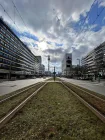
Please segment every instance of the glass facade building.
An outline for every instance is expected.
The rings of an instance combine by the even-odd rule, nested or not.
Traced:
[[[0,20],[0,77],[2,78],[19,77],[28,77],[32,76],[36,74],[36,71],[38,74],[39,64],[39,60],[37,58],[25,44],[19,39],[6,23],[1,19]]]

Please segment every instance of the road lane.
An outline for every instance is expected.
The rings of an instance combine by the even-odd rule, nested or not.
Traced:
[[[44,81],[50,78],[42,79],[44,78],[37,78],[35,79],[29,79],[21,80],[11,81],[7,81],[0,83],[0,96],[6,94],[8,94],[9,93],[17,90],[28,86],[39,82]]]
[[[61,79],[66,81],[69,82],[70,82],[74,84],[85,88],[91,90],[100,94],[101,94],[105,95],[105,81],[98,83],[99,82],[94,82],[81,80],[71,79],[65,78],[61,78]]]

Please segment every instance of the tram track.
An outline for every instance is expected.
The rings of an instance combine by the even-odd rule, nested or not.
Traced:
[[[46,84],[45,82],[43,85],[42,85],[35,91],[26,98],[20,103],[18,104],[20,105],[18,105],[11,111],[0,120],[0,130],[14,115],[28,102],[28,101],[42,89]]]
[[[99,97],[88,92],[83,89],[82,89],[77,86],[67,82],[62,82],[63,86],[70,92],[75,96],[87,107],[102,121],[105,123],[105,100]]]
[[[5,95],[7,96],[6,98],[4,94],[4,96],[1,96],[0,103],[1,104],[6,101],[13,98],[18,95],[28,90],[41,83],[43,82],[39,82],[39,83],[34,84],[24,88],[18,90],[8,94],[9,95]]]
[[[80,88],[70,83],[62,81],[56,81],[56,83],[62,83],[63,86],[71,93],[75,96],[87,107],[100,119],[105,123],[105,100],[101,98],[91,94],[83,89]],[[2,106],[4,107],[5,105],[6,111],[2,112],[2,111],[0,113],[0,117],[2,121],[3,119],[3,117],[6,118],[3,116],[7,115],[8,117],[8,113],[11,114],[11,110],[15,110],[13,109],[17,107],[15,106],[21,106],[17,104],[22,104],[20,103],[25,101],[23,100],[25,100],[30,96],[31,96],[32,93],[33,95],[33,91],[38,92],[41,86],[43,87],[43,83],[39,83],[34,85],[33,85],[30,87],[20,92],[15,95],[13,95],[3,100],[5,101],[1,102],[0,107],[0,111],[1,109],[2,110]],[[14,98],[16,98],[20,95],[22,95],[22,99],[18,98],[18,102],[17,100],[15,105],[14,103]],[[25,93],[25,92],[29,91],[32,90],[30,93],[26,94]],[[11,105],[9,107],[8,104],[8,100],[9,100]],[[49,81],[45,81],[48,83],[49,83]],[[34,88],[37,86],[37,87],[35,90]],[[24,93],[24,94],[20,94],[20,93]],[[12,101],[13,99],[13,103],[12,105]],[[4,103],[7,102],[7,104]]]
[[[47,82],[39,88],[33,93],[29,96],[23,101],[19,104],[0,121],[0,128],[3,128],[0,130],[1,134],[0,135],[2,139],[7,139],[5,138],[14,139],[41,139],[39,140],[45,139],[49,139],[53,137],[56,139],[60,139],[60,137],[63,137],[63,139],[69,138],[74,138],[88,139],[97,138],[97,140],[104,139],[105,134],[104,131],[105,127],[104,120],[98,116],[91,110],[91,106],[85,102],[82,98],[69,87],[67,87],[65,83],[61,82],[53,82],[49,81],[51,82]],[[97,136],[96,134],[97,131]]]
[[[40,82],[42,83],[38,83],[28,88],[23,91],[18,93],[15,95],[12,96],[14,97],[6,98],[0,105],[0,119],[1,119],[10,112],[12,111],[10,110],[13,110],[18,104],[22,104],[20,103],[27,99],[30,95],[39,89],[41,89],[39,88],[45,84],[45,82]]]

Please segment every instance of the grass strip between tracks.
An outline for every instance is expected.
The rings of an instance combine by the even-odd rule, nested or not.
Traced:
[[[86,91],[86,92],[90,92],[89,93],[101,98],[105,100],[105,95],[100,94],[90,90],[79,86],[74,84],[71,85],[73,85]],[[70,84],[71,84],[71,83],[70,82]]]
[[[45,83],[41,83],[37,85],[36,85],[30,89],[29,89],[26,91],[20,94],[19,94],[16,96],[6,101],[1,104],[0,105],[0,119],[4,116],[11,110],[15,107],[27,97],[35,91],[42,85]]]
[[[55,76],[55,81],[62,81],[60,78],[56,77]],[[45,81],[54,81],[54,80],[53,76],[52,78],[50,78],[47,80]]]
[[[105,138],[105,124],[104,124],[89,110],[74,96],[69,92],[59,83],[48,83],[44,88],[44,89],[37,94],[25,107],[18,112],[15,116],[5,127],[0,130],[0,138],[1,140],[8,139],[29,140],[29,139],[34,140],[45,140],[43,139],[50,140],[48,139],[57,140],[97,140],[104,140]]]
[[[91,105],[99,111],[104,115],[105,115],[105,101],[103,101],[97,98],[96,97],[89,94],[84,91],[86,90],[82,91],[84,90],[80,90],[83,88],[79,89],[78,90],[78,85],[77,87],[69,83],[65,82],[64,83],[77,94],[81,97]]]

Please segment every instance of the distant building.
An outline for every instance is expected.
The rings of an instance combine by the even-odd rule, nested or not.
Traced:
[[[66,53],[64,56],[63,60],[62,61],[62,75],[64,76],[68,76],[66,77],[71,76],[72,72],[71,74],[72,68],[72,53]]]
[[[39,63],[41,64],[42,63],[42,59],[41,56],[36,56],[36,58],[37,58]]]
[[[45,71],[45,76],[51,76],[51,72],[49,71]]]
[[[39,74],[40,76],[44,76],[45,74],[45,67],[42,63],[39,68]]]
[[[39,76],[40,74],[39,75],[40,71],[39,73],[42,62],[42,60],[41,56],[36,56],[37,60],[36,59],[37,66],[35,70],[35,76]]]

